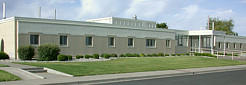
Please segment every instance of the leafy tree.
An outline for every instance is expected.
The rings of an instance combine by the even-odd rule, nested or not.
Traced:
[[[233,33],[234,22],[231,18],[230,20],[215,18],[209,18],[209,30],[212,30],[212,24],[214,21],[214,30],[223,31],[227,32],[226,33],[226,34],[231,35],[236,35],[237,37],[238,33],[234,32]]]
[[[168,27],[166,23],[164,22],[162,23],[158,23],[156,24],[156,28],[161,28],[168,29]]]

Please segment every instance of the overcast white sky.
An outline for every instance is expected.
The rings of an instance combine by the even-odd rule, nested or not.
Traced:
[[[19,16],[26,17],[38,17],[38,9],[40,5],[42,8],[42,18],[53,18],[54,14],[54,9],[57,9],[57,19],[67,20],[71,20],[84,21],[88,19],[99,18],[104,17],[108,17],[112,16],[117,17],[132,18],[132,16],[136,14],[139,18],[137,19],[154,21],[159,22],[166,22],[170,29],[178,29],[195,30],[199,30],[201,26],[205,29],[206,24],[208,16],[213,17],[218,17],[222,19],[234,19],[235,23],[234,31],[239,33],[239,35],[246,36],[246,0],[0,0],[0,3],[6,2],[7,8],[7,17]],[[2,10],[0,8],[0,16],[2,16]],[[2,4],[0,6],[2,8]]]

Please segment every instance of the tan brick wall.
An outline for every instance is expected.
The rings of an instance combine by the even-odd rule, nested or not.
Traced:
[[[119,55],[119,54],[132,53],[143,53],[147,54],[158,53],[163,53],[174,54],[175,52],[175,44],[176,46],[175,40],[171,40],[171,48],[166,48],[166,40],[162,39],[156,39],[156,48],[146,48],[146,39],[142,38],[134,38],[134,47],[128,47],[127,37],[122,37],[112,36],[115,37],[115,47],[109,47],[108,44],[108,37],[110,36],[93,36],[93,47],[87,47],[85,43],[86,42],[85,37],[86,39],[86,36],[78,35],[68,35],[68,47],[61,47],[61,53],[63,54],[74,55],[72,56],[89,54],[100,53],[98,54],[107,53],[115,53]],[[52,35],[44,34],[40,33],[40,44],[51,43],[55,43],[59,45],[59,35]],[[30,38],[29,40],[30,34],[19,34],[19,46],[27,44],[29,44],[30,40]]]

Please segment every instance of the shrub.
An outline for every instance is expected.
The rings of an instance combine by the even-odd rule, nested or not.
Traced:
[[[107,59],[109,59],[110,55],[108,54],[104,54],[104,58]]]
[[[118,57],[117,54],[110,54],[110,57]]]
[[[199,56],[199,53],[194,53],[195,56]]]
[[[152,55],[151,54],[147,54],[148,57],[152,57]]]
[[[142,54],[141,52],[140,57],[146,57],[146,56],[143,52]]]
[[[165,56],[169,56],[169,54],[165,54]]]
[[[100,54],[96,53],[94,54],[93,55],[94,60],[95,59],[99,59],[99,55]]]
[[[191,54],[189,53],[184,54],[188,56]]]
[[[135,57],[140,57],[140,55],[136,53],[132,55]]]
[[[135,57],[130,53],[126,53],[125,56],[128,57]]]
[[[4,53],[6,52],[0,51],[0,59],[9,59],[9,58],[8,54]]]
[[[31,60],[33,58],[34,54],[34,47],[30,45],[23,45],[25,46],[20,46],[18,49],[18,53],[19,59],[24,60]]]
[[[68,59],[68,60],[72,60],[72,56],[71,55],[67,55]]]
[[[76,59],[79,59],[85,57],[81,55],[76,55]]]
[[[151,55],[156,57],[157,55],[158,54],[154,53]]]
[[[171,56],[175,56],[175,54],[171,54]]]
[[[185,56],[185,54],[183,53],[180,55]]]
[[[210,53],[203,53],[202,56],[209,56]]]
[[[177,54],[177,56],[181,56],[181,54]]]
[[[124,54],[120,54],[119,58],[120,57],[125,57],[125,55]]]
[[[235,56],[240,56],[237,54],[232,54]]]
[[[68,56],[66,55],[60,54],[57,56],[57,60],[60,61],[64,61],[68,60]]]
[[[42,44],[44,45],[40,45],[38,48],[38,61],[48,61],[57,60],[57,56],[59,55],[60,49],[58,45],[54,44]]]
[[[210,54],[209,53],[208,57],[212,57],[217,58],[217,56]]]
[[[224,55],[224,53],[217,53],[220,55]]]
[[[104,54],[101,54],[100,57],[104,57]]]
[[[158,56],[164,56],[164,53],[158,53]]]
[[[90,55],[85,55],[85,58],[88,59],[92,56]]]

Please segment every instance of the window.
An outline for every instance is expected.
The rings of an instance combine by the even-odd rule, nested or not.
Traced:
[[[243,45],[244,44],[240,43],[240,49],[243,49]]]
[[[60,46],[67,46],[67,36],[65,35],[61,35],[60,38]]]
[[[130,47],[134,47],[134,43],[133,45],[134,42],[133,38],[128,38],[128,46]]]
[[[229,43],[226,43],[226,48],[229,49]]]
[[[221,48],[221,43],[219,41],[218,46],[218,48],[222,49]]]
[[[114,37],[109,37],[108,40],[108,46],[113,47],[115,46],[115,42]]]
[[[87,36],[86,39],[86,46],[92,46],[93,40],[92,42],[92,37],[91,36]]]
[[[155,47],[155,39],[146,39],[146,46],[149,47]]]
[[[234,43],[234,45],[233,46],[235,50],[236,48],[236,43]]]
[[[171,48],[171,40],[166,40],[166,46],[167,48]]]
[[[211,44],[211,37],[202,37],[203,43],[203,47],[207,48],[211,47],[210,42]]]
[[[176,35],[175,38],[177,45],[178,46],[187,46],[187,36],[185,35]]]
[[[30,44],[33,45],[39,45],[39,35],[31,34],[30,37]]]

